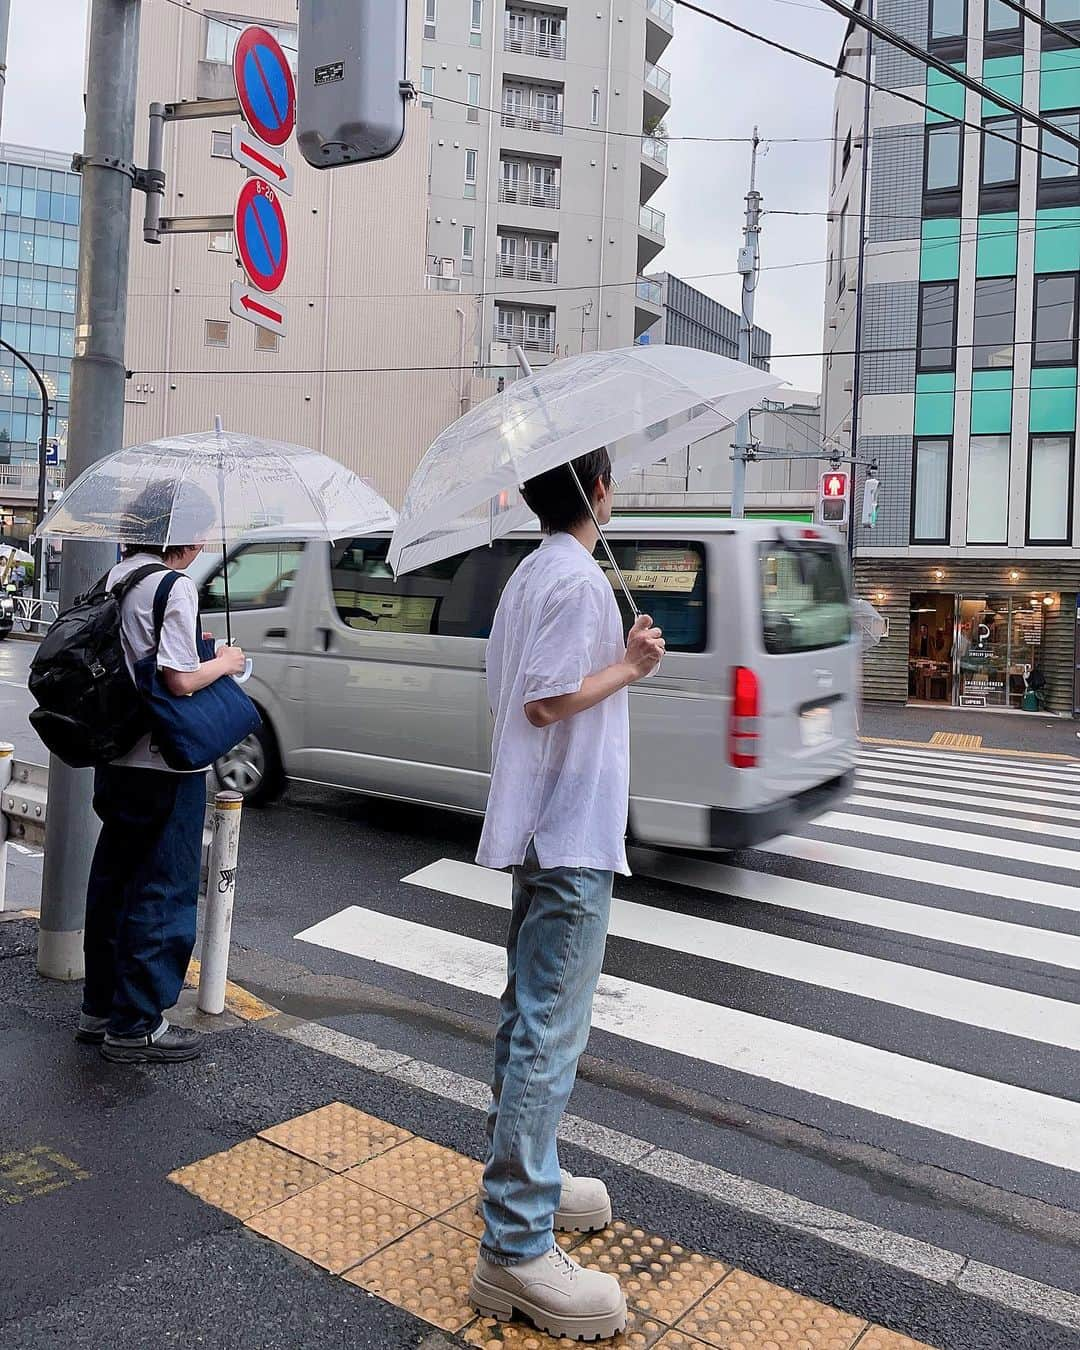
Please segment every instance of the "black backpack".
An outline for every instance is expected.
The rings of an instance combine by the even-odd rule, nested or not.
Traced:
[[[136,569],[109,590],[106,575],[51,625],[31,663],[28,687],[39,706],[29,716],[30,723],[45,746],[66,764],[76,768],[101,766],[129,752],[149,729],[148,713],[128,670],[121,641],[121,604],[130,590],[149,575],[168,570],[163,564],[150,564]]]

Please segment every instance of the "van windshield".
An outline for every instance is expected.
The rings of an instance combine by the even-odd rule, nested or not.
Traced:
[[[760,545],[764,647],[770,655],[813,651],[844,644],[850,639],[852,630],[851,610],[844,569],[839,550],[829,543],[792,543],[777,541]]]

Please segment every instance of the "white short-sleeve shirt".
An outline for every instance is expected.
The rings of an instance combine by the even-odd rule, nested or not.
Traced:
[[[629,874],[625,849],[629,788],[629,707],[627,690],[620,690],[594,707],[546,728],[532,727],[525,714],[526,703],[577,692],[586,678],[622,660],[625,652],[623,629],[612,587],[593,557],[572,535],[560,533],[550,537],[521,563],[502,594],[487,649],[488,690],[494,718],[491,789],[478,854],[479,864],[497,869],[523,864],[530,842],[534,842],[540,867],[585,867]]]
[[[198,592],[193,579],[184,575],[171,591],[164,616],[158,653],[158,668],[187,672],[197,671],[201,663],[196,641],[196,629],[198,621]],[[153,610],[155,597],[164,573],[156,572],[136,584],[124,598],[121,614],[121,638],[127,665],[134,678],[134,663],[150,654],[154,648]],[[123,767],[148,768],[173,773],[146,735],[125,755],[112,762]],[[148,565],[163,563],[160,558],[149,554],[138,554],[124,559],[110,570],[107,585],[111,588],[133,572]]]

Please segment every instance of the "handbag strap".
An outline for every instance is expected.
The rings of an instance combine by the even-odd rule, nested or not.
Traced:
[[[172,591],[175,586],[182,578],[182,573],[171,568],[166,570],[168,575],[163,576],[156,591],[153,609],[153,620],[155,649],[159,646],[166,608]]]

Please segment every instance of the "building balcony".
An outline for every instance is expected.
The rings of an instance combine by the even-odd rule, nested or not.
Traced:
[[[671,0],[646,0],[646,59],[655,65],[674,37],[674,5]]]
[[[0,497],[15,500],[36,500],[38,485],[38,466],[34,464],[23,463],[19,464],[0,464]],[[63,488],[65,483],[65,467],[52,467],[47,470],[47,488],[49,492]]]
[[[671,96],[671,75],[666,69],[646,61],[644,72],[644,98],[646,125],[650,127],[656,125],[670,109],[672,101]]]
[[[520,346],[527,353],[553,354],[555,350],[555,334],[553,325],[536,327],[517,323],[505,323],[501,322],[497,325],[495,341],[505,344],[511,349],[516,346]]]
[[[551,209],[559,209],[561,205],[561,184],[537,184],[529,182],[509,182],[501,179],[499,189],[499,201],[502,203]]]
[[[639,274],[645,270],[665,245],[666,218],[663,212],[649,206],[642,205],[639,214],[638,263]]]
[[[565,60],[566,52],[565,32],[547,33],[528,29],[522,30],[513,26],[508,26],[504,31],[504,51],[544,59]]]
[[[642,137],[641,148],[641,200],[646,203],[658,190],[668,177],[668,142],[663,139],[647,135]]]
[[[661,318],[663,313],[663,295],[661,283],[643,276],[639,276],[636,283],[635,304],[635,341]]]
[[[565,120],[561,109],[551,109],[540,106],[532,106],[508,107],[504,105],[501,119],[503,128],[562,135]]]
[[[500,255],[497,264],[497,278],[546,283],[556,283],[558,279],[558,266],[557,259],[538,259],[521,256]]]

